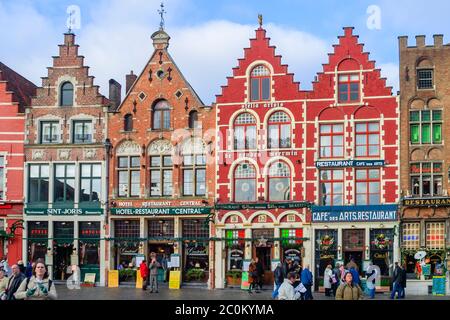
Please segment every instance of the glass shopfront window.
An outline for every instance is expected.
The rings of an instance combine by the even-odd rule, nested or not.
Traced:
[[[370,232],[370,258],[374,265],[376,265],[380,268],[381,276],[389,276],[389,265],[393,263],[393,249],[394,233],[393,229],[371,229]]]
[[[79,253],[80,265],[81,267],[91,265],[100,265],[100,222],[80,222],[79,227],[79,239],[80,237],[79,246]]]
[[[226,230],[226,245],[228,253],[228,257],[227,270],[230,271],[238,270],[242,270],[243,266],[244,255],[245,245],[245,240],[237,240],[240,239],[245,239],[245,230]]]
[[[209,276],[209,241],[207,240],[209,237],[209,222],[205,219],[189,219],[185,220],[182,220],[182,234],[184,238],[193,239],[197,240],[185,240],[184,249],[184,280],[190,282],[206,282]]]
[[[281,237],[283,240],[281,241],[282,255],[282,261],[288,258],[296,262],[301,266],[302,260],[301,252],[303,241],[298,239],[303,237],[303,229],[281,229]]]
[[[33,262],[37,261],[39,259],[44,259],[47,253],[48,243],[48,222],[28,222],[28,261]]]
[[[115,268],[119,270],[128,269],[136,267],[135,264],[136,256],[139,252],[140,226],[140,220],[115,220],[114,223],[114,232],[115,264]]]
[[[332,229],[325,230],[315,230],[315,259],[316,263],[315,267],[316,279],[320,280],[316,282],[316,289],[318,285],[323,279],[324,272],[328,264],[330,264],[334,267],[336,259],[338,258],[337,254],[338,234],[338,230]]]

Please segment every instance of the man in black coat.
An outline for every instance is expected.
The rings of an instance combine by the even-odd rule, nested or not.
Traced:
[[[12,269],[12,274],[8,281],[8,285],[6,291],[5,290],[6,296],[6,300],[15,300],[14,294],[15,294],[18,289],[25,278],[26,278],[24,274],[20,272],[20,267],[16,264],[14,264],[11,269]]]
[[[406,285],[407,279],[406,266],[404,265],[399,267],[401,268],[400,274],[401,272],[400,283],[402,289],[400,297],[403,299],[405,298]]]
[[[256,266],[257,278],[258,279],[257,284],[260,288],[261,290],[263,289],[263,285],[264,269],[262,262],[260,261],[258,257],[256,257],[255,262],[256,262]]]

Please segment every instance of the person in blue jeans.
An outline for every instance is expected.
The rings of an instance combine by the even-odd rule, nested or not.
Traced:
[[[390,298],[394,299],[397,293],[397,299],[401,299],[403,289],[402,286],[402,280],[401,282],[402,276],[402,270],[399,265],[396,261],[395,264],[392,281],[393,281],[393,286]]]
[[[301,282],[306,289],[306,291],[302,297],[302,300],[313,300],[312,291],[313,280],[313,276],[310,270],[309,269],[309,265],[306,265],[301,274]]]
[[[275,286],[272,296],[273,299],[277,299],[280,286],[282,285],[284,281],[284,277],[283,270],[281,264],[282,263],[278,263],[276,268],[274,271],[274,278]]]

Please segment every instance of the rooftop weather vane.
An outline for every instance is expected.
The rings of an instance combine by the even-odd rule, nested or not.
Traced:
[[[263,15],[261,14],[259,14],[258,17],[259,24],[262,29],[263,21]]]
[[[161,8],[162,9],[158,10],[159,15],[160,13],[161,19],[160,26],[160,30],[163,30],[165,25],[164,14],[167,12],[164,9],[164,4],[162,1],[160,6]]]
[[[68,26],[68,32],[69,34],[72,33],[72,28],[74,24],[73,17],[74,12],[71,9],[69,13]]]

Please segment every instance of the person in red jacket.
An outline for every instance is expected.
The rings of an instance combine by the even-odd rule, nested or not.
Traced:
[[[141,276],[143,280],[143,284],[142,289],[145,291],[147,289],[149,276],[149,268],[148,268],[146,260],[143,260],[139,267]]]

